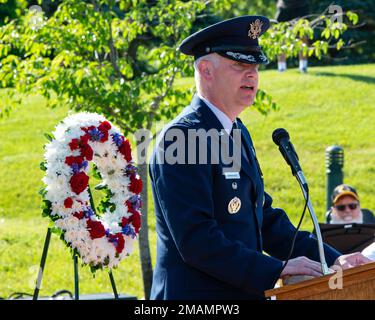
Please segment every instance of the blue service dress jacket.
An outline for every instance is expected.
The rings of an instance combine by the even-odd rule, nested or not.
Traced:
[[[194,146],[189,132],[201,129],[207,131],[211,129],[223,132],[223,127],[215,115],[202,100],[195,96],[191,104],[185,108],[179,116],[166,126],[158,138],[150,162],[150,171],[156,218],[157,244],[157,256],[150,299],[264,299],[264,291],[273,288],[282,268],[282,261],[286,259],[290,250],[293,236],[296,230],[282,209],[272,207],[272,198],[264,191],[263,180],[249,133],[245,126],[237,119],[238,126],[241,130],[242,146],[241,163],[239,175],[223,174],[223,169],[229,165],[220,161],[210,161],[212,140],[206,138],[207,152],[197,142]],[[319,262],[317,239],[307,232],[298,232],[292,257],[305,256]],[[325,253],[327,262],[330,266],[341,253],[325,244]],[[230,213],[229,204],[234,197],[240,199],[241,205],[238,212]],[[192,157],[196,160],[205,152],[207,153],[207,163],[200,161],[197,165],[191,162]],[[215,135],[220,139],[224,137],[222,133]],[[193,157],[188,156],[195,152]]]

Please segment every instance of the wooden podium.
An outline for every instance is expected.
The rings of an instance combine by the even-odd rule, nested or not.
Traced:
[[[331,289],[329,285],[331,280],[331,284],[335,282],[331,279],[333,275],[328,275],[290,285],[288,285],[278,288],[265,291],[265,296],[274,300],[375,300],[375,262],[349,269],[342,271],[342,289]]]

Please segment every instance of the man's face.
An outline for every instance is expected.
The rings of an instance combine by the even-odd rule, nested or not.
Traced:
[[[342,223],[361,222],[361,212],[359,202],[353,197],[349,195],[340,197],[332,208],[332,223]]]
[[[214,100],[212,103],[229,111],[236,116],[248,106],[252,105],[254,101],[258,87],[258,64],[247,64],[222,57],[218,55],[220,61],[219,65],[213,68],[213,72],[210,90]]]

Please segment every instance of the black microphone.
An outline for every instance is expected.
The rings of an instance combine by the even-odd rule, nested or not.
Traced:
[[[278,146],[281,153],[288,164],[291,168],[292,174],[301,182],[307,192],[308,186],[303,174],[301,167],[299,163],[299,159],[295,149],[292,143],[291,144],[289,133],[283,128],[275,129],[272,135],[272,138],[275,144]]]

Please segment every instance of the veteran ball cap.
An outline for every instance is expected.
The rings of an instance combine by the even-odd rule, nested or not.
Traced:
[[[183,53],[192,56],[196,59],[202,56],[215,52],[226,58],[237,61],[250,64],[267,64],[268,60],[259,46],[258,39],[269,27],[270,23],[269,19],[263,16],[241,16],[217,23],[203,29],[191,35],[182,41],[178,49]]]
[[[348,185],[344,184],[341,184],[334,189],[332,196],[332,203],[334,204],[342,197],[347,195],[351,196],[357,200],[359,201],[359,197],[356,190],[352,187]]]

